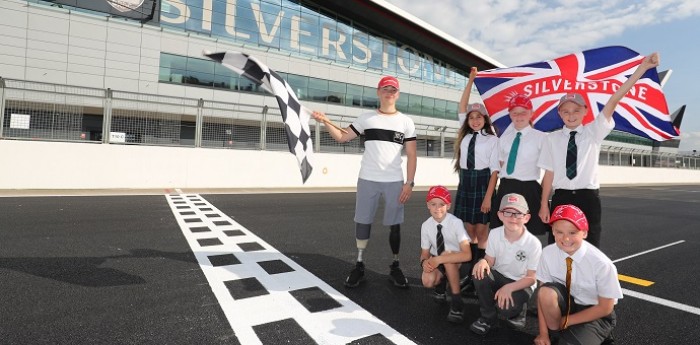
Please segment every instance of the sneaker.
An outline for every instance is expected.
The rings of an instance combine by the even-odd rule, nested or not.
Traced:
[[[402,271],[399,267],[398,261],[394,261],[390,266],[390,279],[393,283],[397,287],[405,289],[409,287],[408,282]]]
[[[432,295],[433,300],[438,303],[442,303],[446,301],[446,284],[444,280],[443,279],[434,289]]]
[[[526,315],[527,309],[524,308],[522,312],[519,315],[512,318],[506,319],[506,324],[507,322],[508,326],[516,330],[522,330],[525,328],[526,324]]]
[[[460,291],[462,296],[467,297],[476,297],[476,293],[473,282],[471,278],[471,276],[466,276],[460,280]]]
[[[490,330],[492,326],[492,325],[482,318],[479,318],[478,320],[471,324],[470,329],[473,332],[479,335],[483,335],[487,334]]]
[[[463,322],[463,312],[461,308],[458,308],[452,307],[449,312],[447,318],[448,321],[454,323],[459,323]]]
[[[364,274],[365,268],[363,262],[357,262],[355,267],[347,278],[344,284],[346,287],[351,288],[357,287],[364,279]]]

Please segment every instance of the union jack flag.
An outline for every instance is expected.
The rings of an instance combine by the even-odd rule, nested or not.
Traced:
[[[613,46],[594,49],[567,55],[551,60],[514,67],[495,69],[479,72],[474,82],[490,114],[493,124],[501,134],[511,122],[508,113],[508,103],[511,97],[519,93],[528,94],[533,104],[533,116],[532,121],[536,129],[547,132],[563,127],[563,122],[557,112],[558,100],[566,93],[577,92],[583,95],[587,102],[589,111],[584,118],[583,124],[591,122],[600,112],[610,97],[635,70],[645,57],[634,51],[622,46]],[[657,72],[654,68],[647,71],[619,103],[613,116],[616,130],[622,131],[660,141],[676,138],[679,134],[679,130],[673,126],[665,97],[661,89]]]

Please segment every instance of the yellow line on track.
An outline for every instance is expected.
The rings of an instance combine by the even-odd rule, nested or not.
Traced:
[[[618,274],[618,278],[621,282],[622,281],[642,286],[646,287],[650,286],[654,284],[654,282],[642,279],[632,277],[620,274]]]

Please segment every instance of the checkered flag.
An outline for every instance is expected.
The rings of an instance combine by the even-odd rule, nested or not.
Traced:
[[[295,94],[287,82],[275,72],[259,61],[254,57],[244,53],[236,52],[227,52],[213,53],[205,51],[204,55],[252,81],[276,97],[285,126],[285,130],[290,152],[295,155],[299,164],[303,182],[305,183],[313,169],[310,163],[313,150],[309,127],[310,111],[300,104]]]

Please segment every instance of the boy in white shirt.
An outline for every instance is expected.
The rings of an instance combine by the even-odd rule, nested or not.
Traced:
[[[488,238],[485,257],[477,262],[473,269],[473,281],[479,300],[481,316],[470,327],[471,332],[484,336],[496,324],[499,312],[505,318],[509,325],[517,329],[524,329],[526,319],[526,304],[533,292],[533,288],[536,283],[535,276],[542,249],[540,241],[528,231],[525,225],[531,218],[528,205],[524,197],[519,194],[511,193],[504,196],[501,201],[498,214],[503,225],[490,231]]]
[[[449,190],[442,186],[432,186],[426,198],[427,206],[431,215],[421,226],[421,248],[420,263],[422,270],[422,282],[424,287],[435,288],[433,297],[438,301],[446,300],[445,291],[446,279],[449,283],[451,295],[451,307],[447,318],[449,322],[459,323],[463,321],[463,307],[460,292],[460,285],[459,268],[462,263],[470,261],[472,256],[470,245],[470,239],[461,220],[448,212],[451,205],[451,198]]]

